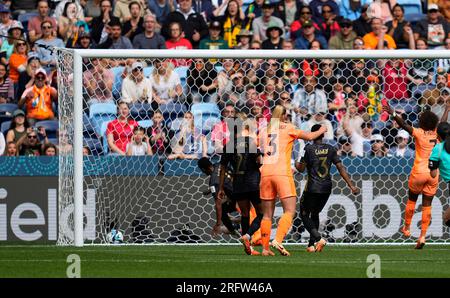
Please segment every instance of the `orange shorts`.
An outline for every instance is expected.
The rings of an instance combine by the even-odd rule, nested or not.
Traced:
[[[260,185],[260,196],[262,200],[273,200],[277,197],[281,199],[292,197],[296,197],[296,189],[293,177],[287,176],[265,176],[261,178]]]
[[[427,173],[415,174],[411,173],[408,183],[408,186],[411,192],[415,194],[423,194],[429,196],[433,196],[436,194],[438,186],[439,177],[432,178],[429,173]]]

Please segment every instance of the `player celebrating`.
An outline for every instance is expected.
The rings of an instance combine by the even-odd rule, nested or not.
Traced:
[[[323,134],[314,140],[313,144],[308,144],[305,148],[304,155],[299,163],[296,163],[296,168],[301,172],[307,169],[308,176],[307,183],[300,202],[300,215],[305,227],[310,234],[310,238],[307,250],[309,252],[321,251],[326,244],[326,240],[322,237],[318,231],[319,225],[319,215],[326,203],[331,193],[332,186],[332,182],[330,173],[331,165],[334,164],[354,195],[359,194],[359,189],[353,185],[346,171],[337,154],[337,150],[332,146],[322,142],[324,136]],[[317,131],[322,127],[317,124],[311,128],[311,132]]]
[[[382,109],[392,116],[399,126],[405,130],[414,137],[415,146],[416,148],[414,164],[408,181],[409,193],[405,211],[404,225],[400,230],[406,237],[410,237],[410,227],[415,208],[416,202],[420,194],[422,194],[422,216],[421,233],[416,245],[415,249],[422,249],[425,244],[425,238],[431,219],[431,206],[432,200],[437,190],[438,182],[438,175],[431,177],[428,165],[429,158],[432,150],[437,141],[436,127],[437,127],[439,120],[437,115],[430,111],[424,111],[419,116],[419,128],[414,128],[406,123],[402,118],[395,113],[389,105],[384,105]]]
[[[291,159],[293,144],[296,139],[313,140],[327,131],[326,126],[321,126],[319,130],[314,132],[306,132],[296,129],[292,124],[288,122],[288,117],[286,109],[282,105],[277,105],[273,111],[271,120],[266,130],[260,131],[260,143],[264,154],[263,159],[263,165],[261,168],[261,175],[260,192],[262,201],[263,217],[261,224],[261,234],[263,249],[262,256],[273,256],[274,254],[269,248],[272,220],[275,207],[275,200],[277,196],[281,201],[284,213],[279,220],[275,239],[272,242],[272,246],[276,249],[284,256],[289,256],[290,254],[282,245],[284,238],[291,226],[296,208],[296,190],[291,167]]]
[[[236,211],[235,202],[229,200],[224,202],[223,198],[219,198],[218,193],[219,187],[220,165],[218,163],[213,165],[207,157],[203,157],[198,160],[198,165],[202,172],[209,176],[210,176],[209,185],[209,190],[206,194],[211,193],[214,199],[215,203],[216,219],[216,223],[213,228],[212,234],[215,235],[219,234],[221,230],[222,224],[227,228],[231,235],[236,233],[235,228],[227,214]],[[232,190],[231,171],[226,169],[224,172],[224,178],[223,189],[229,199],[232,195]]]

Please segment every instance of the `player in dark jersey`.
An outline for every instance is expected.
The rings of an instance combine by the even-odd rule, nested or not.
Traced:
[[[233,169],[233,190],[232,199],[237,202],[241,212],[241,222],[242,236],[240,240],[244,244],[245,252],[249,255],[256,255],[260,254],[252,248],[250,244],[250,238],[260,227],[262,216],[259,191],[260,187],[260,170],[259,172],[261,154],[257,148],[256,136],[251,134],[248,126],[244,126],[241,132],[237,133],[237,126],[235,126],[233,137],[229,139],[235,144],[225,146],[220,162],[221,166],[221,171],[219,193],[219,197],[223,196],[224,192],[224,174],[222,170],[231,165]],[[252,204],[256,211],[256,217],[252,222],[250,227],[250,212]]]
[[[207,157],[203,157],[198,160],[198,166],[202,172],[209,176],[210,176],[209,183],[209,190],[206,194],[211,194],[213,198],[215,203],[216,219],[216,223],[213,228],[212,233],[214,235],[220,234],[221,230],[222,224],[227,228],[230,233],[234,235],[238,235],[233,224],[227,214],[236,211],[236,204],[232,199],[231,201],[233,187],[231,178],[232,174],[231,169],[226,169],[224,177],[224,191],[228,199],[226,200],[219,198],[218,193],[219,187],[220,165],[221,164],[217,163],[213,165]]]
[[[353,185],[346,171],[337,154],[337,149],[328,144],[322,143],[323,134],[305,147],[304,155],[301,159],[300,163],[296,163],[296,168],[302,173],[306,167],[308,176],[306,185],[300,201],[300,215],[305,227],[310,234],[310,238],[307,250],[308,252],[321,251],[326,244],[326,240],[322,237],[318,231],[319,225],[319,215],[326,203],[331,193],[332,187],[332,182],[330,172],[332,164],[336,166],[340,174],[355,195],[359,193],[359,189]],[[316,124],[311,128],[311,132],[319,130],[321,126]]]

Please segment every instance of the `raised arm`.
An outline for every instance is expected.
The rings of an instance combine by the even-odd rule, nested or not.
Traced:
[[[354,185],[351,180],[347,173],[345,168],[342,163],[343,162],[340,162],[336,164],[336,168],[337,168],[340,174],[351,190],[354,195],[356,195],[358,194],[360,190],[355,186]]]
[[[387,112],[389,115],[393,116],[394,119],[401,128],[405,130],[411,135],[413,134],[413,127],[407,124],[403,119],[403,118],[396,114],[391,107],[387,104],[385,105],[383,105],[383,111]]]
[[[441,118],[440,122],[448,122],[448,115],[450,108],[450,99],[446,104],[446,108]]]

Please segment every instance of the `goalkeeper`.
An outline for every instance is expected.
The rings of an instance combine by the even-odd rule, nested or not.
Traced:
[[[218,163],[213,165],[207,157],[203,157],[198,160],[198,166],[202,172],[209,176],[210,176],[209,183],[209,191],[204,194],[212,194],[215,202],[216,219],[216,223],[213,228],[212,234],[215,235],[219,234],[222,224],[226,227],[231,234],[238,235],[233,224],[227,214],[236,211],[236,203],[230,200],[232,196],[232,187],[231,172],[228,168],[225,172],[224,190],[226,195],[229,199],[225,201],[218,197],[219,184],[220,168],[220,164]]]

